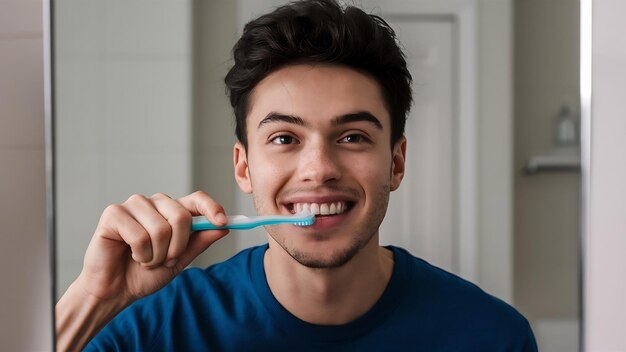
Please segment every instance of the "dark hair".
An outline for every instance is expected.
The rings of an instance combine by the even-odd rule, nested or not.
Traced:
[[[407,68],[404,55],[397,42],[393,29],[379,16],[367,14],[358,8],[349,6],[344,9],[334,0],[302,0],[283,6],[246,24],[243,34],[233,49],[234,65],[225,77],[225,81],[236,120],[236,137],[247,149],[246,120],[249,98],[253,89],[261,80],[274,71],[291,64],[306,63],[325,63],[343,65],[366,73],[374,78],[380,85],[385,102],[391,118],[391,146],[404,134],[406,117],[412,102],[411,82],[412,78]]]

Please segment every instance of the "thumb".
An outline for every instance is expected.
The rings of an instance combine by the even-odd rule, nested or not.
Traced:
[[[182,269],[187,266],[199,255],[203,252],[215,242],[224,237],[229,233],[229,230],[209,230],[205,231],[194,232],[190,236],[187,247],[179,259],[179,265]]]

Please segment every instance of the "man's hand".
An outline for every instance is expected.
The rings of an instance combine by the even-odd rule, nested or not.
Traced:
[[[225,225],[227,221],[223,208],[204,192],[196,192],[176,201],[161,193],[148,197],[134,195],[122,204],[111,205],[105,209],[86,252],[82,272],[57,305],[57,347],[64,346],[62,350],[80,348],[122,309],[134,301],[161,289],[214,242],[227,234],[229,230],[215,230],[190,233],[192,216],[203,215],[216,225]]]

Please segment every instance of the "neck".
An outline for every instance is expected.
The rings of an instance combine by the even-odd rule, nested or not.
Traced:
[[[324,325],[340,325],[352,321],[366,313],[378,300],[382,295],[391,277],[393,266],[393,254],[388,250],[378,245],[378,235],[375,235],[366,246],[359,251],[350,261],[338,268],[322,269],[314,269],[303,266],[295,260],[269,236],[269,249],[265,252],[264,263],[267,280],[271,291],[278,301],[291,313],[300,319],[313,324]]]

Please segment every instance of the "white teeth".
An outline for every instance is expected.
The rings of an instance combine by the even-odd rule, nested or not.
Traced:
[[[306,203],[298,203],[294,204],[294,209],[296,213],[299,213],[304,211],[308,212],[309,210],[309,205]]]
[[[304,211],[309,211],[316,215],[328,215],[341,214],[347,210],[347,204],[344,202],[338,201],[340,202],[324,203],[294,203],[293,208],[296,213]]]

